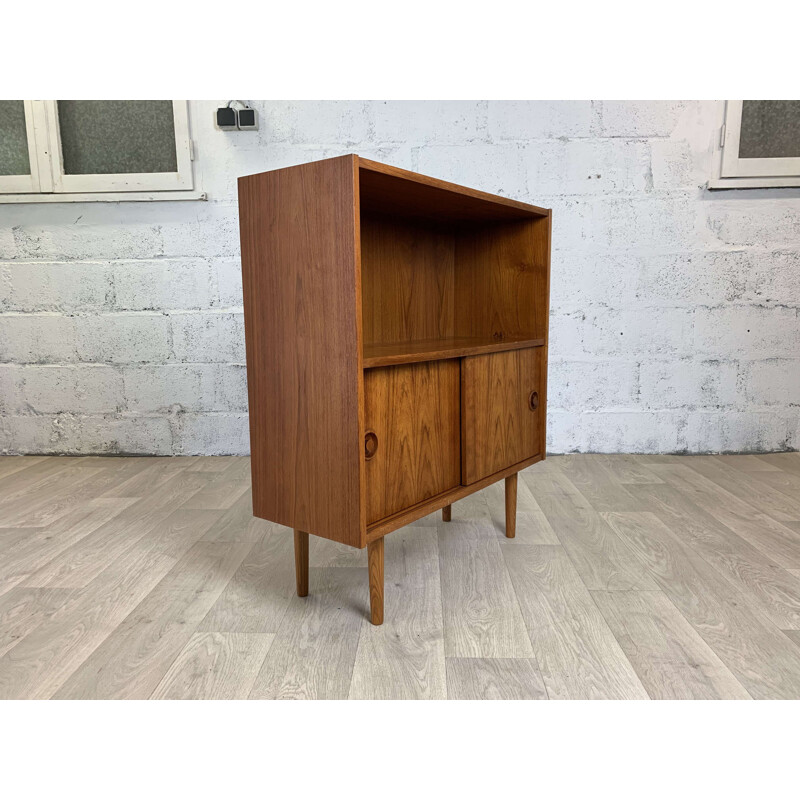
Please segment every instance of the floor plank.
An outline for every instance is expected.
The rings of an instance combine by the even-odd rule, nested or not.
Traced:
[[[504,560],[502,550],[491,525],[484,522],[466,522],[455,520],[440,526],[438,539],[444,621],[445,649],[446,656],[509,658],[531,657],[533,653],[528,635]]]
[[[663,481],[644,463],[639,456],[627,454],[599,454],[595,456],[605,468],[607,472],[611,475],[622,485],[658,484]]]
[[[800,699],[800,655],[785,636],[764,616],[754,611],[743,597],[729,582],[679,539],[656,515],[648,512],[606,514],[615,530],[629,542],[647,562],[665,594],[751,695],[755,699],[767,698]]]
[[[522,544],[559,544],[559,540],[553,528],[523,478],[517,482],[517,515],[516,534],[513,540],[507,540],[505,536],[505,490],[504,481],[497,482],[483,490],[498,537],[504,542],[512,542]]]
[[[647,699],[648,695],[580,578],[565,550],[559,546],[526,546],[504,549],[508,568],[528,627],[536,659],[550,699]]]
[[[119,515],[133,499],[124,498],[111,501],[107,498],[98,498],[71,512],[49,526],[39,529],[27,529],[27,535],[16,540],[13,545],[5,549],[0,560],[0,595],[27,579],[34,573],[56,559],[71,547]],[[96,564],[101,571],[109,561],[104,558]]]
[[[780,522],[800,520],[800,497],[791,497],[783,492],[772,487],[768,482],[771,472],[750,473],[744,474],[719,461],[715,457],[699,456],[691,459],[690,468],[723,489],[732,496],[747,496],[747,503],[758,511]]]
[[[539,473],[532,470],[524,473],[524,480],[538,501],[562,544],[588,588],[600,590],[653,590],[658,588],[642,563],[606,523],[573,484],[567,475],[560,472]]]
[[[362,622],[349,695],[350,699],[443,699],[447,698],[441,586],[439,576],[437,540],[426,527],[407,527],[385,540],[386,617],[382,626],[373,626],[366,617]]]
[[[51,697],[71,674],[90,656],[175,564],[175,559],[153,550],[139,554],[136,560],[123,565],[111,564],[85,589],[77,592],[56,612],[28,634],[13,648],[0,658],[0,699],[43,699]]]
[[[21,639],[54,613],[71,597],[72,591],[64,589],[42,589],[17,587],[0,597],[0,657],[12,649]]]
[[[794,452],[790,453],[781,453],[765,454],[757,456],[757,458],[772,466],[784,471],[790,471],[800,475],[800,453]]]
[[[198,542],[164,577],[100,646],[95,649],[53,696],[57,699],[147,699],[153,692],[246,555],[250,547],[247,543],[235,545]]]
[[[448,699],[457,700],[547,700],[548,696],[541,676],[534,659],[480,658],[454,658],[446,658]]]
[[[199,626],[199,631],[239,633],[277,633],[290,601],[295,594],[293,538],[290,528],[276,528],[265,533],[262,541],[254,543],[248,554]]]
[[[559,468],[595,511],[631,511],[642,510],[639,502],[617,478],[607,465],[603,455],[596,454],[576,455],[565,456],[558,462]],[[536,471],[531,471],[531,475],[536,475]]]
[[[751,601],[755,608],[763,613],[779,628],[800,628],[800,581],[786,570],[773,562],[759,550],[727,528],[690,501],[692,481],[684,488],[682,475],[677,476],[675,484],[670,472],[670,485],[641,487],[638,494],[647,502],[648,506],[685,544],[723,575]]]
[[[11,475],[17,473],[45,460],[46,456],[10,456],[0,459],[0,490],[5,487],[4,481]]]
[[[662,469],[664,474],[695,506],[699,507],[736,534],[750,543],[777,564],[785,568],[800,567],[800,534],[791,528],[760,512],[750,504],[751,495],[746,492],[733,494],[697,472],[694,468],[683,465],[670,465]],[[685,460],[690,464],[696,463],[698,457]]]
[[[347,699],[349,692],[362,622],[368,614],[367,568],[310,569],[309,595],[303,598],[293,597],[250,695],[251,699]]]
[[[710,647],[703,640],[662,592],[597,592],[591,593],[610,628],[652,699],[751,699],[749,695]]]
[[[247,699],[274,638],[274,634],[215,632],[195,632],[191,637],[152,694],[152,699],[194,700],[203,699],[230,700]]]

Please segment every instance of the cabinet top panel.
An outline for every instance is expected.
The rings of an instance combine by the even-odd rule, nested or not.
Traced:
[[[357,157],[359,169],[360,199],[362,214],[372,212],[452,222],[459,222],[517,220],[548,217],[550,210],[466,187],[362,158]]]
[[[385,215],[449,223],[506,221],[545,218],[549,216],[550,210],[500,196],[491,194],[352,155],[337,157],[352,160],[357,168],[361,213]],[[273,172],[291,172],[299,167],[288,167]],[[245,182],[252,176],[239,178]]]

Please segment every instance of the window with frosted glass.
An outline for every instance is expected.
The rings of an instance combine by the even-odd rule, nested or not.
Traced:
[[[777,158],[800,157],[800,101],[779,101],[745,100],[742,104],[742,110],[739,154],[739,158]]]
[[[24,100],[1,100],[0,105],[0,175],[30,175],[30,164],[25,117]]]
[[[64,174],[73,175],[177,172],[177,164],[173,110],[172,101],[87,101],[59,100],[58,113]]]

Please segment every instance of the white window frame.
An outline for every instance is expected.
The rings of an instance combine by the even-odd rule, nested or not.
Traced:
[[[0,203],[50,202],[131,201],[206,199],[206,194],[194,188],[194,150],[190,132],[188,102],[172,100],[176,146],[177,171],[170,173],[137,173],[70,175],[64,174],[57,101],[24,101],[31,174],[24,176],[0,176]]]
[[[34,193],[42,191],[41,186],[39,150],[37,146],[37,128],[41,142],[43,132],[41,127],[43,119],[36,116],[37,109],[32,101],[23,101],[29,161],[29,174],[21,175],[6,175],[0,176],[0,193]],[[48,191],[53,190],[49,186]]]
[[[712,178],[707,185],[711,189],[783,187],[800,187],[800,157],[780,158],[739,158],[739,150],[743,101],[728,100],[724,104],[718,138],[715,145]]]

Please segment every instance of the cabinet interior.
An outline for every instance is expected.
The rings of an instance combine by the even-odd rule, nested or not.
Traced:
[[[362,169],[360,173],[360,214],[363,354],[365,367],[442,358],[543,344],[546,336],[547,314],[547,218],[424,186]]]

